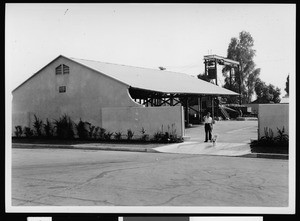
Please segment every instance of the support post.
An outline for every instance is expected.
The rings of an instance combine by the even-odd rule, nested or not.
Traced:
[[[215,59],[215,79],[216,85],[218,85],[217,78],[217,59]]]
[[[214,97],[213,96],[211,97],[212,101],[212,118],[214,121]]]
[[[232,89],[232,69],[234,68],[230,67],[230,80],[229,78],[230,82],[230,89]]]
[[[173,96],[174,95],[170,94],[170,106],[173,106]]]
[[[187,127],[189,124],[189,109],[188,104],[189,106],[188,101],[188,97],[186,97],[186,117]]]
[[[201,102],[200,104],[201,100],[199,96],[198,98],[198,114],[199,124],[201,121]]]
[[[202,108],[203,110],[202,105],[202,95],[200,98],[200,122],[202,122],[203,117],[202,112]]]

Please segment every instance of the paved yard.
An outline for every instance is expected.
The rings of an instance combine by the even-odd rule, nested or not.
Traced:
[[[257,137],[258,121],[237,121],[231,120],[233,121],[216,121],[214,125],[213,124],[213,128],[212,135],[217,134],[218,136],[218,142],[233,143],[249,143],[251,138],[253,139],[257,139]],[[186,135],[191,137],[191,141],[196,141],[203,142],[205,139],[204,125],[196,125],[191,128],[187,128],[186,131]]]
[[[238,207],[242,206],[261,207],[286,207],[288,203],[288,160],[282,160],[195,155],[156,153],[148,153],[108,151],[50,149],[12,149],[12,205],[17,206],[145,206],[231,206]]]
[[[160,147],[155,148],[156,151],[161,152],[170,153],[193,154],[223,155],[226,156],[240,156],[252,153],[251,152],[250,147],[250,139],[257,139],[257,133],[258,121],[217,121],[214,125],[213,134],[218,136],[216,144],[208,143],[204,143],[205,134],[204,129],[204,125],[198,125],[191,128],[186,129],[186,136],[190,137],[190,140],[185,141],[184,143],[168,145]]]

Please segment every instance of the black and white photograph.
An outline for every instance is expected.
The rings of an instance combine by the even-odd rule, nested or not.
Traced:
[[[7,212],[94,213],[219,214],[295,214],[295,114],[296,34],[296,4],[270,4],[132,3],[8,3],[5,6],[5,159],[5,206]],[[202,217],[190,217],[190,221],[207,221]],[[220,217],[213,220],[227,220]]]

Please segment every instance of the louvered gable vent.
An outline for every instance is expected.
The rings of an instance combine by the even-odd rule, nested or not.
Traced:
[[[57,67],[56,66],[55,72],[56,70],[56,75],[67,74],[69,74],[70,73],[69,68],[69,66],[62,64],[60,65]]]
[[[56,66],[55,72],[56,70],[56,75],[61,75],[62,73],[62,68],[60,64],[57,68]]]
[[[69,67],[68,66],[63,64],[63,74],[69,74]]]

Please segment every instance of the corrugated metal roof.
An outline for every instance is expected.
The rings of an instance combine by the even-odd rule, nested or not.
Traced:
[[[90,68],[96,71],[115,79],[124,83],[131,87],[165,93],[172,93],[195,94],[203,94],[226,95],[239,95],[234,92],[197,78],[183,73],[172,72],[164,70],[160,70],[136,67],[95,61],[73,58],[68,58],[74,61]]]

